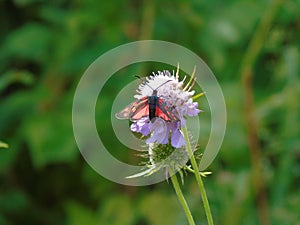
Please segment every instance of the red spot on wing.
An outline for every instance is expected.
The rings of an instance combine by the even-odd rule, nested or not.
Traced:
[[[163,100],[164,99],[159,98],[157,107],[156,108],[156,116],[161,118],[165,120],[166,121],[179,121],[179,119],[167,106]]]
[[[165,113],[160,109],[161,108],[157,106],[156,109],[156,117],[159,117],[166,121],[171,121],[171,118]]]

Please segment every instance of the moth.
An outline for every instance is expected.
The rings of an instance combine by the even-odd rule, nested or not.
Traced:
[[[155,89],[154,89],[149,85],[146,82],[145,85],[146,85],[152,89],[152,95],[148,96],[145,96],[138,100],[133,102],[126,107],[115,115],[117,119],[129,119],[132,121],[136,121],[144,117],[149,117],[149,119],[152,123],[158,117],[168,122],[173,122],[180,121],[180,120],[176,114],[172,112],[172,110],[167,106],[162,97],[157,96],[158,91],[156,90],[168,82],[172,81],[170,79],[159,86]],[[140,77],[137,78],[141,79]]]

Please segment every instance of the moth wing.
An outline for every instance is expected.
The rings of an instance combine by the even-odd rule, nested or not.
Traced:
[[[143,98],[139,100],[134,103],[129,116],[131,120],[136,121],[134,120],[138,120],[144,117],[149,116],[149,110],[148,97],[143,97]]]
[[[156,107],[156,117],[159,117],[166,121],[180,121],[180,120],[177,115],[173,113],[165,103],[163,100],[164,99],[159,98],[158,103]]]
[[[148,103],[148,98],[146,97],[144,97],[140,99],[134,102],[133,102],[127,106],[122,110],[119,112],[115,114],[116,118],[121,119],[126,119],[137,120],[143,117],[148,115],[150,113],[147,113]]]
[[[118,119],[129,119],[131,111],[132,108],[135,102],[133,102],[127,106],[122,110],[116,113],[115,116]]]
[[[155,117],[159,117],[166,121],[171,121],[171,119],[165,111],[164,113],[164,109],[163,111],[159,106],[156,106],[155,115]]]

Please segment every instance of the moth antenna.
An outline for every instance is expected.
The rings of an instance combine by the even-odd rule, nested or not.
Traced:
[[[168,80],[156,88],[156,90],[165,84],[173,80]]]
[[[135,77],[141,80],[144,84],[145,85],[146,85],[154,91],[155,90],[156,90],[165,84],[171,81],[173,80],[168,80],[162,84],[160,85],[155,89],[154,89],[149,85],[146,83],[146,81],[139,76],[137,75],[135,75]]]
[[[139,76],[137,75],[134,76],[139,79],[144,83],[142,84],[146,85],[154,91],[154,90],[151,86],[146,83],[146,81]]]

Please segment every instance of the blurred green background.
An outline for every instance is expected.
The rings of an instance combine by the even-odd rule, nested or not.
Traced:
[[[187,224],[185,216],[177,200],[171,184],[166,182],[146,187],[131,187],[119,185],[109,181],[99,175],[87,165],[77,149],[73,135],[71,120],[72,99],[77,84],[85,69],[99,56],[112,48],[128,42],[146,39],[156,39],[174,42],[190,49],[202,57],[214,72],[224,92],[228,112],[227,131],[221,151],[209,169],[213,174],[204,179],[215,223],[226,225],[244,224],[281,225],[300,224],[300,83],[299,79],[300,15],[300,1],[265,1],[240,0],[186,1],[182,0],[166,1],[147,0],[137,1],[56,0],[52,1],[36,0],[0,0],[0,140],[9,144],[9,149],[0,148],[0,225],[28,224],[51,225],[107,224],[112,225],[176,225]],[[124,161],[138,162],[138,158],[133,154],[121,148],[121,144],[116,142],[110,124],[110,112],[113,98],[127,82],[134,80],[132,76],[141,71],[164,70],[163,65],[147,63],[146,70],[137,65],[122,70],[123,79],[113,78],[108,82],[102,94],[102,103],[97,105],[96,119],[100,129],[107,127],[107,132],[103,132],[101,137],[115,156]],[[197,224],[207,224],[199,193],[193,176],[187,176],[183,188],[184,193],[190,205]],[[209,113],[209,109],[199,116],[205,118]],[[200,101],[200,108],[205,108],[205,101]],[[200,147],[204,149],[205,143],[199,142]],[[265,17],[270,26],[263,23]],[[250,104],[253,96],[254,105]]]

